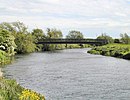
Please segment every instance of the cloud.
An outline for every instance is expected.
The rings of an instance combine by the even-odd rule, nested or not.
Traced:
[[[130,5],[129,0],[79,0],[31,0],[1,0],[0,7],[0,16],[1,22],[6,21],[18,21],[18,20],[23,22],[29,26],[34,27],[39,27],[43,28],[50,27],[55,27],[63,29],[63,31],[69,29],[80,29],[84,31],[86,29],[90,30],[91,29],[97,30],[97,32],[101,32],[97,29],[103,29],[107,31],[108,31],[109,28],[111,33],[112,33],[116,31],[119,32],[126,30],[126,32],[130,32],[128,28],[129,26],[130,28]],[[92,33],[93,31],[94,30],[89,31]]]

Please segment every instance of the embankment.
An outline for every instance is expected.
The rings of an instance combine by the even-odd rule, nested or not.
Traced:
[[[130,59],[130,45],[128,44],[110,44],[106,45],[97,47],[93,47],[92,49],[88,51],[88,53],[101,55],[108,56],[116,57],[126,59]]]
[[[1,68],[0,69],[0,100],[45,100],[44,96],[40,95],[42,94],[36,93],[36,92],[29,89],[26,89],[20,86],[15,80],[7,79],[2,76],[3,74]],[[6,64],[7,61],[8,63],[9,58],[8,60],[8,56],[4,51],[0,51],[0,64],[4,64],[2,63]]]

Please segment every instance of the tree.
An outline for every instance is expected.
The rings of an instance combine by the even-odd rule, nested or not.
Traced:
[[[34,42],[37,43],[38,41],[42,41],[45,37],[45,35],[42,29],[40,29],[36,28],[38,29],[33,29],[32,33],[31,33],[34,39]],[[36,44],[36,51],[42,51],[43,47],[43,45],[41,44]]]
[[[69,34],[65,37],[68,39],[83,39],[84,36],[83,35],[80,31],[77,31],[73,30],[69,32]]]
[[[121,42],[127,44],[129,44],[130,42],[130,37],[126,34],[128,33],[123,33],[125,34],[120,34],[121,38]]]
[[[15,39],[13,35],[11,35],[11,33],[9,31],[5,30],[0,30],[0,49],[7,52],[8,53],[12,55],[14,55],[15,51],[14,53],[14,49],[16,48],[16,45],[14,41]]]
[[[104,33],[102,34],[96,38],[99,39],[104,39],[108,41],[108,43],[113,43],[114,42],[113,38],[109,36]]]
[[[16,33],[16,31],[12,23],[2,22],[0,25],[0,29],[3,30],[3,29],[9,31],[14,37]]]
[[[63,37],[61,30],[60,30],[53,28],[52,29],[48,28],[47,29],[47,34],[46,38],[50,39],[48,38],[58,39]],[[53,44],[49,44],[51,45],[46,45],[47,49],[46,47],[47,50],[52,50],[61,49],[62,47],[62,45],[58,44],[59,45],[55,44],[56,45]],[[60,47],[60,48],[59,49],[59,47]]]
[[[25,24],[21,22],[12,22],[10,23],[4,22],[0,24],[0,29],[4,29],[8,31],[12,34],[15,36],[13,37],[15,37],[17,33],[21,33],[25,34],[28,33],[27,29],[28,29],[26,25],[25,27]]]
[[[14,29],[17,33],[25,33],[23,34],[28,33],[27,29],[28,29],[26,25],[25,27],[25,24],[21,22],[13,22],[11,23]]]
[[[42,29],[40,29],[36,28],[38,29],[33,29],[32,33],[32,37],[33,36],[35,40],[34,41],[36,42],[41,41],[44,37],[45,39],[45,35]]]
[[[63,36],[62,32],[60,31],[62,30],[58,30],[54,28],[50,29],[51,28],[47,28],[47,37],[49,38],[53,38],[57,39],[58,38],[62,38]]]
[[[8,31],[13,37],[14,35],[14,39],[16,40],[14,40],[16,45],[17,45],[16,51],[18,52],[16,53],[29,53],[35,51],[36,45],[34,43],[34,39],[32,35],[32,34],[29,33],[27,29],[28,29],[26,25],[24,23],[20,22],[12,22],[10,23],[4,22],[0,24],[0,29]]]
[[[33,42],[34,40],[31,34],[27,34],[17,33],[17,35],[15,41],[15,42],[17,46],[17,50],[16,48],[17,53],[27,53],[34,52],[36,47],[36,46]]]

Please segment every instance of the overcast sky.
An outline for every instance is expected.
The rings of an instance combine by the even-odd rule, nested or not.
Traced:
[[[128,33],[130,36],[130,0],[0,0],[0,22],[7,22],[20,21],[24,23],[28,26],[30,30],[34,28],[41,28],[45,30],[47,27],[52,28],[56,28],[61,29],[64,35],[66,35],[67,34],[69,30],[78,30],[82,32],[86,37],[95,37],[101,34],[102,33],[106,33],[111,36],[115,37],[119,37],[121,32],[122,33]]]

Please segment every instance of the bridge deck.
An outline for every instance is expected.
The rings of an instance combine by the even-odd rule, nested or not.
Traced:
[[[45,39],[43,40],[38,42],[37,44],[97,44],[102,45],[107,44],[107,41],[103,39]]]

